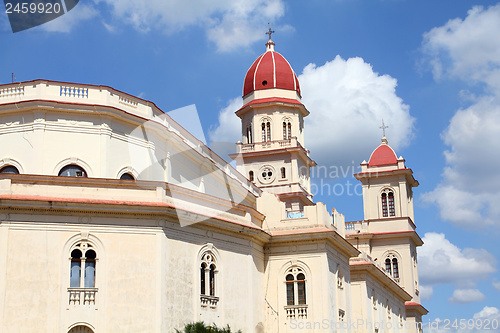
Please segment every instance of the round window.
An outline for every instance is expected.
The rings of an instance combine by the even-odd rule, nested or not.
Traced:
[[[275,172],[273,167],[269,166],[266,166],[262,167],[259,174],[259,178],[260,182],[265,184],[267,183],[271,183],[275,178]]]

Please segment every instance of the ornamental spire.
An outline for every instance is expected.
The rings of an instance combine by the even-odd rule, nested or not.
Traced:
[[[273,40],[272,42],[271,35],[276,32],[272,30],[270,26],[270,24],[268,21],[268,26],[269,30],[265,34],[269,35],[269,39],[267,43],[266,44],[266,51],[274,51],[275,42],[274,44]]]

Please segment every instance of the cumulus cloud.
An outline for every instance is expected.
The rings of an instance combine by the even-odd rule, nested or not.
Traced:
[[[456,289],[453,293],[452,297],[448,299],[450,303],[457,304],[469,303],[482,301],[486,299],[485,295],[480,291],[477,289]]]
[[[499,281],[496,279],[494,279],[492,283],[493,287],[498,291],[500,291],[500,281]]]
[[[434,292],[433,287],[424,285],[421,284],[419,288],[421,300],[423,301],[427,301],[431,299]]]
[[[425,286],[449,283],[464,286],[470,287],[475,284],[478,280],[486,278],[489,274],[496,271],[496,261],[492,254],[483,249],[475,249],[469,248],[461,249],[456,246],[446,239],[443,233],[426,233],[423,239],[424,245],[418,250],[419,260],[419,275],[421,283]]]
[[[101,0],[97,2],[108,5],[116,22],[123,22],[132,26],[139,31],[145,32],[155,29],[161,29],[168,33],[179,31],[189,26],[198,26],[206,30],[207,36],[217,47],[221,51],[229,51],[247,46],[256,41],[264,39],[263,29],[269,21],[274,22],[284,15],[285,6],[283,0],[234,0],[210,1],[201,0],[185,1],[168,1],[154,0],[146,2],[141,2],[129,0]]]
[[[424,195],[424,200],[436,203],[439,207],[442,218],[458,225],[473,228],[500,225],[500,207],[497,203],[500,198],[500,189],[496,185],[500,183],[500,175],[496,167],[500,162],[500,157],[496,152],[500,151],[500,142],[498,138],[500,134],[500,38],[496,32],[500,30],[500,4],[486,8],[478,6],[471,9],[465,19],[457,18],[448,22],[443,26],[435,28],[424,34],[423,49],[429,57],[435,77],[453,77],[461,79],[467,84],[478,83],[479,94],[460,93],[469,96],[470,107],[456,111],[442,137],[449,149],[445,151],[446,164],[442,180],[435,190]]]
[[[208,134],[211,149],[215,151],[220,156],[226,159],[228,154],[236,152],[235,142],[241,141],[241,119],[235,115],[235,111],[241,108],[242,104],[242,97],[237,97],[230,100],[227,104],[219,113],[217,126],[212,127],[209,131]]]
[[[449,21],[443,26],[434,28],[425,34],[423,46],[425,52],[429,55],[434,75],[437,79],[445,75],[456,76],[465,79],[473,79],[495,83],[494,77],[498,77],[500,62],[500,40],[497,33],[500,29],[500,4],[487,8],[476,6],[469,10],[466,19],[457,18]]]
[[[41,26],[42,29],[49,32],[58,32],[67,33],[71,32],[73,28],[79,24],[84,21],[98,16],[98,12],[95,8],[88,4],[79,3],[78,5],[71,10],[65,14],[61,16],[56,19],[42,25]]]
[[[410,113],[409,108],[396,93],[397,80],[387,75],[381,75],[373,70],[372,66],[359,57],[344,59],[338,56],[333,60],[328,62],[321,66],[310,64],[306,66],[299,78],[303,95],[303,102],[311,113],[305,120],[305,144],[318,164],[327,166],[338,165],[351,165],[353,160],[357,166],[363,159],[368,159],[371,152],[379,145],[382,134],[380,127],[383,119],[388,127],[387,134],[390,146],[397,150],[407,145],[412,137],[414,120]]]

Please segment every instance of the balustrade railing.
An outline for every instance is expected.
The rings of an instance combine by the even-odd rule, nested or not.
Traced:
[[[207,307],[214,308],[216,307],[219,300],[219,298],[214,296],[202,295],[200,295],[200,300],[202,308],[203,307]]]
[[[98,290],[97,288],[68,288],[69,298],[69,304],[72,305],[95,305],[95,300],[96,294]]]
[[[288,320],[293,319],[307,319],[307,312],[308,306],[306,305],[291,305],[289,306],[285,306],[286,316]]]

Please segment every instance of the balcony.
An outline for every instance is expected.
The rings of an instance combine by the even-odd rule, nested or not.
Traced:
[[[201,307],[204,308],[211,307],[209,308],[215,309],[219,300],[219,297],[204,295],[200,295],[200,299]]]
[[[298,148],[303,149],[307,156],[309,156],[309,151],[302,147],[302,146],[298,141],[296,137],[292,137],[291,139],[279,140],[267,141],[263,142],[247,143],[240,143],[242,142],[237,143],[237,153],[243,153],[256,151],[269,150],[273,150],[287,148]]]
[[[69,298],[69,304],[72,305],[95,305],[95,297],[98,290],[97,288],[68,288]]]
[[[287,320],[296,319],[307,319],[307,310],[308,306],[306,305],[291,305],[289,306],[285,306],[285,308]]]

